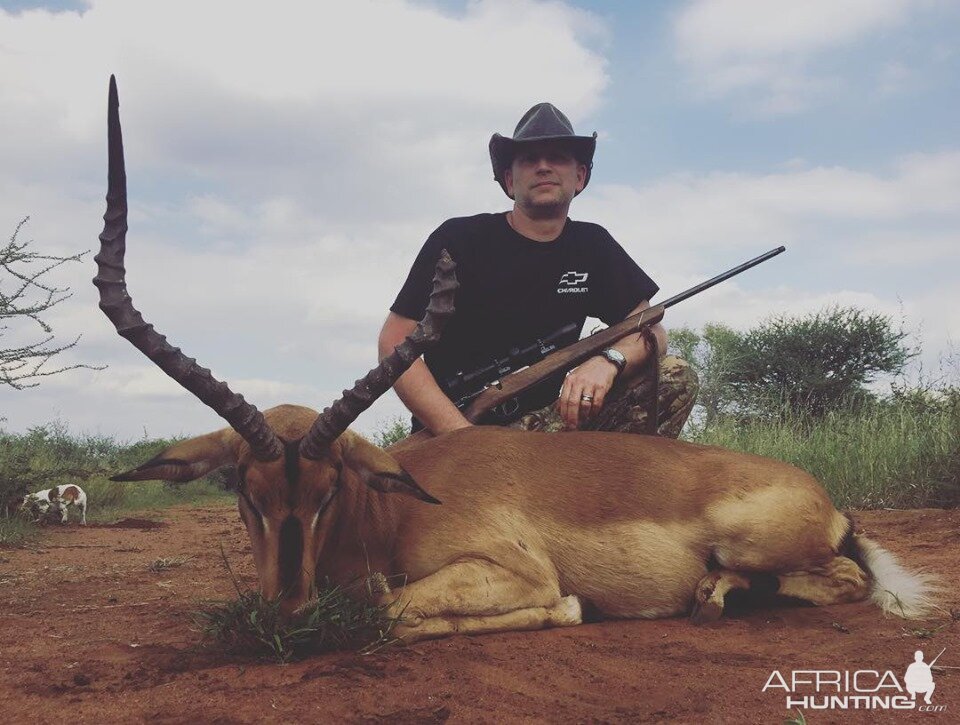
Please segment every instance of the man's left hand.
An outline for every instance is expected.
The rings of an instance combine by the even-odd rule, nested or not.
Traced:
[[[559,413],[567,429],[572,430],[577,429],[579,425],[601,410],[605,399],[617,376],[617,367],[602,357],[595,356],[574,369],[566,377],[557,404]]]

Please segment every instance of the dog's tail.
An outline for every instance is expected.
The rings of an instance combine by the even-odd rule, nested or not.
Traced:
[[[853,518],[848,513],[849,528],[839,553],[852,559],[867,573],[871,580],[870,600],[886,613],[890,613],[908,619],[919,619],[928,616],[938,609],[938,596],[941,592],[937,577],[925,571],[910,571],[901,564],[896,556],[866,536],[855,534]]]

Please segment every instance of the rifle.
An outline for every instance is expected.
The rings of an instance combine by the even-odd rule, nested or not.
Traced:
[[[445,381],[442,389],[458,408],[463,409],[489,385],[509,374],[539,362],[556,350],[563,339],[578,331],[579,327],[578,323],[569,323],[548,335],[523,348],[517,347],[512,348],[502,357],[494,357],[490,363],[469,372],[459,372]]]
[[[780,246],[735,267],[672,297],[660,304],[646,309],[618,323],[549,354],[539,361],[522,368],[499,373],[500,377],[489,382],[485,388],[472,396],[472,401],[462,413],[472,423],[476,423],[484,413],[514,398],[552,375],[570,370],[626,336],[640,332],[644,327],[654,325],[662,319],[666,309],[761,263],[785,251],[785,246]],[[403,439],[403,445],[427,439],[432,435],[425,429]],[[484,367],[484,371],[503,369],[503,364],[500,368]]]

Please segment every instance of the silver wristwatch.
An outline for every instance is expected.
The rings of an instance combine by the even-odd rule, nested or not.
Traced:
[[[606,348],[598,354],[617,367],[617,377],[621,374],[626,366],[627,361],[624,355],[619,351],[613,348]]]

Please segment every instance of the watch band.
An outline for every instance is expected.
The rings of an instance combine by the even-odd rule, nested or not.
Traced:
[[[623,353],[613,348],[606,348],[599,353],[603,358],[614,364],[617,368],[617,375],[619,376],[626,367],[627,361]]]

